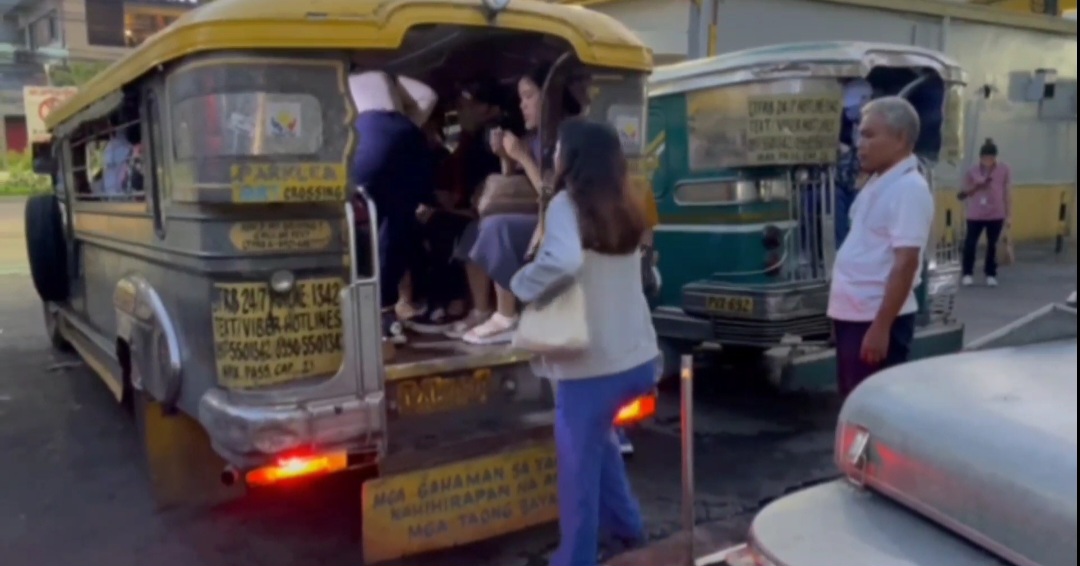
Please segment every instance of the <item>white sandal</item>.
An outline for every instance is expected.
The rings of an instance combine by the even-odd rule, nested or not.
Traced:
[[[507,343],[511,342],[513,335],[516,330],[518,322],[517,317],[511,318],[496,312],[485,322],[471,329],[463,336],[463,340],[467,343],[475,345],[487,345]]]
[[[461,339],[472,329],[487,321],[491,316],[492,312],[483,312],[475,310],[471,310],[464,318],[454,323],[450,329],[444,333],[448,338]]]

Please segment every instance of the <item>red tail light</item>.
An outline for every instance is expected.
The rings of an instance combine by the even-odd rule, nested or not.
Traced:
[[[343,452],[330,454],[283,456],[273,465],[255,469],[246,473],[246,480],[249,485],[258,486],[267,486],[285,480],[308,476],[324,475],[345,469],[347,465],[347,455]]]
[[[653,393],[636,399],[621,408],[617,414],[614,422],[615,426],[625,426],[635,424],[648,419],[654,416],[656,412],[657,401],[655,393]]]

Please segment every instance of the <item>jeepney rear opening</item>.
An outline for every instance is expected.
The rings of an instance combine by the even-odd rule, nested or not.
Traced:
[[[313,435],[288,419],[283,423],[259,416],[260,406],[287,400],[326,414],[348,414],[315,435],[315,446],[383,460],[398,455],[406,462],[423,452],[426,463],[438,463],[431,447],[439,446],[447,459],[461,456],[450,447],[502,436],[511,437],[546,426],[552,402],[549,385],[532,374],[525,355],[504,345],[474,346],[452,339],[417,338],[385,360],[379,325],[377,245],[371,219],[379,217],[370,200],[357,199],[345,166],[355,145],[353,105],[342,74],[375,69],[412,77],[432,86],[443,102],[437,112],[449,112],[462,82],[490,76],[510,88],[530,67],[571,54],[556,80],[575,83],[588,97],[589,116],[635,130],[625,148],[632,159],[640,155],[645,76],[639,72],[592,68],[577,62],[568,43],[540,34],[448,26],[411,29],[398,52],[358,51],[343,57],[333,53],[263,53],[193,56],[178,62],[165,80],[173,144],[173,201],[191,203],[220,221],[218,241],[243,258],[242,267],[207,281],[210,309],[203,315],[208,331],[189,339],[213,354],[214,365],[202,368],[218,376],[216,386],[200,402],[200,418],[214,434],[217,449],[249,467],[263,466],[267,457],[311,445]],[[246,431],[252,417],[269,419],[272,425]]]

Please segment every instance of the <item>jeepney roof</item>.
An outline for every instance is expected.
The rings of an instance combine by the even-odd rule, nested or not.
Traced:
[[[649,72],[653,65],[651,51],[623,24],[604,14],[580,7],[552,4],[539,0],[513,0],[505,10],[489,22],[481,8],[481,0],[216,0],[186,13],[169,26],[153,36],[80,88],[79,92],[49,114],[45,123],[50,130],[101,99],[120,89],[158,66],[194,53],[225,50],[296,49],[390,50],[400,47],[408,31],[417,26],[439,24],[482,27],[542,33],[561,38],[571,45],[582,62],[589,65]]]
[[[841,470],[891,499],[898,501],[1002,558],[1017,565],[1075,563],[1077,548],[1077,345],[1075,336],[1070,339],[929,358],[886,370],[862,384],[846,402],[840,416],[835,455]],[[868,460],[858,465],[853,459],[858,431],[865,431]]]
[[[948,82],[964,82],[963,72],[958,63],[939,52],[914,46],[882,43],[836,41],[781,44],[738,51],[721,55],[657,67],[650,78],[650,95],[674,94],[701,89],[760,80],[813,77],[865,77],[875,67],[903,67],[932,69]]]

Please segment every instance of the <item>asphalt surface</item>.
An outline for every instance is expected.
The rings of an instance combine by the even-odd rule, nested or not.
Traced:
[[[28,277],[22,240],[21,202],[0,199],[0,565],[17,566],[364,566],[360,545],[359,478],[337,476],[313,485],[259,495],[208,512],[154,511],[132,422],[90,371],[73,358],[51,352],[43,332],[40,307]],[[733,366],[699,371],[695,403],[697,499],[698,522],[716,525],[737,541],[758,506],[786,492],[834,476],[831,456],[834,410],[826,399],[776,395],[753,386],[753,372]],[[1075,256],[1060,259],[1033,252],[1002,273],[1002,288],[969,288],[960,296],[958,313],[968,324],[968,338],[980,336],[1047,302],[1063,299],[1076,285]],[[665,392],[656,421],[632,433],[638,454],[628,465],[653,538],[663,538],[679,529],[680,461],[677,391]],[[553,528],[543,528],[450,552],[404,561],[411,566],[542,566],[558,540]]]

